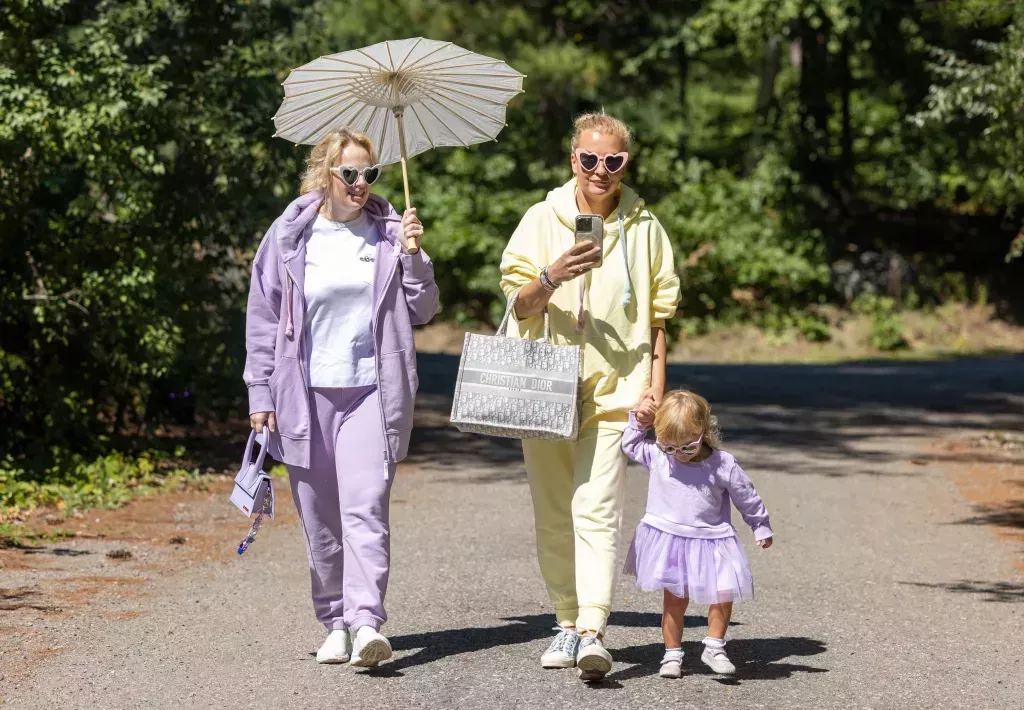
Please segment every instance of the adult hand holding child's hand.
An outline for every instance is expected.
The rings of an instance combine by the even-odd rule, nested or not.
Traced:
[[[638,424],[643,428],[648,429],[654,425],[654,421],[657,410],[657,405],[652,399],[644,398],[637,406],[634,410]]]

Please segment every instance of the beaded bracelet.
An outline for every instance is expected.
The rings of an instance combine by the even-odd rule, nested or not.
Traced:
[[[558,285],[553,282],[548,273],[548,267],[544,267],[541,271],[539,276],[539,280],[542,287],[549,292],[557,291]]]

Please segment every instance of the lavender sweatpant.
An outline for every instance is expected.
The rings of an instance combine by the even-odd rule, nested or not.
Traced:
[[[312,582],[312,598],[317,619],[329,630],[356,629],[365,625],[378,629],[387,619],[383,603],[389,575],[390,558],[389,499],[395,466],[390,467],[387,479],[384,474],[385,445],[377,388],[372,386],[364,388],[314,388],[310,389],[311,421],[311,449],[310,468],[287,466],[293,495],[300,516],[306,542]]]

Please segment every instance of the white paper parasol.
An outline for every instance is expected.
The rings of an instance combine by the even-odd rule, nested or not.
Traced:
[[[521,92],[524,76],[501,61],[471,52],[451,43],[418,38],[383,42],[361,49],[321,57],[292,71],[284,83],[285,99],[274,118],[276,135],[300,144],[315,144],[332,129],[347,128],[367,134],[373,141],[382,164],[402,163],[406,205],[410,207],[407,158],[437,147],[466,146],[495,139],[505,125],[506,103]]]

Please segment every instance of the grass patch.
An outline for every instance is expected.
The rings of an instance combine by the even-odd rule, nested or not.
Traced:
[[[865,299],[852,311],[830,307],[818,309],[821,321],[827,326],[819,333],[804,323],[785,324],[771,332],[749,325],[718,325],[704,335],[682,336],[670,349],[669,361],[677,363],[700,362],[729,363],[829,363],[883,360],[945,360],[963,357],[1010,355],[1024,352],[1024,328],[997,318],[992,307],[951,303],[934,309],[896,310],[890,299]]]
[[[76,456],[67,464],[53,467],[41,472],[18,466],[10,459],[0,463],[0,520],[16,517],[22,513],[40,507],[53,507],[59,510],[120,507],[136,497],[162,490],[202,485],[203,478],[197,469],[187,470],[178,463],[185,453],[184,448],[178,447],[173,456],[163,452],[149,451],[134,455],[114,452],[87,462]]]
[[[13,547],[17,548],[28,547],[32,543],[54,543],[77,536],[73,530],[57,529],[43,532],[14,523],[6,522],[0,522],[0,549]]]

